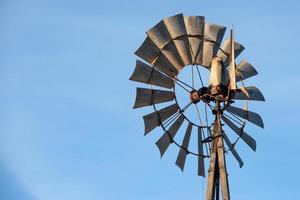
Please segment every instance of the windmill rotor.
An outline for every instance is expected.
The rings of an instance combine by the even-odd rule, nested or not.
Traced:
[[[255,68],[248,61],[243,60],[236,65],[236,59],[246,47],[234,40],[234,32],[230,29],[230,39],[223,40],[227,27],[206,22],[205,16],[186,16],[179,14],[162,20],[146,32],[146,38],[135,53],[141,60],[136,60],[136,66],[130,80],[151,86],[147,88],[138,87],[136,91],[136,97],[133,109],[151,106],[155,110],[143,117],[145,129],[145,136],[158,127],[162,127],[163,133],[156,143],[162,158],[165,154],[169,146],[174,143],[179,149],[175,163],[183,172],[187,157],[192,154],[198,158],[198,175],[205,177],[205,158],[209,158],[208,182],[207,186],[206,199],[219,199],[220,189],[221,188],[222,199],[230,200],[230,197],[225,157],[229,151],[237,161],[240,168],[244,163],[235,147],[237,142],[241,140],[254,151],[256,150],[256,140],[245,132],[246,123],[249,122],[264,129],[263,121],[259,114],[248,110],[248,101],[265,101],[264,97],[259,89],[254,86],[245,86],[244,81],[258,74]],[[192,84],[182,79],[180,75],[188,67],[192,68]],[[229,127],[237,137],[232,142],[223,129],[223,125]],[[182,90],[187,102],[179,104],[178,87]],[[198,116],[199,121],[195,122],[186,113],[194,108],[193,115]],[[201,74],[201,70],[205,70],[210,74],[209,79],[205,82]],[[238,101],[245,101],[245,108],[233,106]],[[196,73],[202,85],[196,85],[194,79]],[[177,140],[179,134],[183,137],[181,141]]]

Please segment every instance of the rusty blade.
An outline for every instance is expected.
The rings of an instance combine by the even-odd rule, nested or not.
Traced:
[[[234,146],[230,141],[228,137],[224,131],[223,134],[224,140],[232,154],[238,162],[239,164],[239,166],[241,169],[244,164],[242,160],[237,152],[234,147]]]
[[[243,128],[240,128],[237,126],[230,120],[224,116],[222,116],[222,120],[239,136],[240,136],[243,141],[254,151],[256,150],[256,142],[254,138],[253,138],[245,132],[244,133]]]
[[[166,76],[160,72],[154,69],[153,67],[146,64],[141,61],[137,60],[136,62],[136,66],[134,71],[130,78],[130,80],[143,83],[150,84],[166,88],[172,88],[174,85],[174,81],[170,78]]]
[[[187,153],[188,155],[188,148],[191,135],[193,124],[191,123],[189,123],[187,127],[185,135],[182,143],[182,147],[180,149],[179,153],[177,157],[176,164],[181,170],[182,172],[184,169],[185,164]]]
[[[222,58],[223,59],[223,63],[225,67],[227,67],[229,66],[229,62],[230,46],[230,39],[226,39],[223,43],[222,47],[220,48],[223,50],[219,50],[217,56]],[[245,48],[243,45],[235,41],[234,42],[234,58],[237,58],[242,52]]]
[[[173,141],[173,139],[181,126],[184,120],[184,116],[182,115],[180,115],[177,119],[171,126],[168,130],[168,131],[163,134],[156,143],[157,146],[160,152],[161,157],[162,157],[169,146]]]
[[[202,62],[202,56],[203,42],[204,30],[205,18],[202,16],[185,16],[184,19],[185,24],[188,36],[189,43],[189,47],[192,60],[191,61],[192,64],[201,64]]]
[[[228,106],[225,110],[236,115],[251,122],[256,125],[262,128],[264,128],[263,120],[262,119],[259,114],[251,111],[249,111],[239,108],[232,106]]]
[[[251,86],[247,87],[241,87],[239,92],[239,90],[234,94],[233,99],[242,100],[248,100],[261,101],[265,101],[264,97],[260,90],[254,86]]]
[[[237,82],[249,78],[258,74],[256,70],[250,63],[245,60],[242,61],[237,65],[236,70],[236,80]]]
[[[224,35],[226,28],[226,27],[214,24],[208,23],[206,21],[204,28],[204,38],[202,62],[201,65],[206,66],[204,67],[209,67],[211,63],[212,58],[217,54],[219,47]]]
[[[141,88],[137,88],[136,97],[135,103],[133,108],[138,108],[151,105],[154,104],[171,101],[175,98],[175,93],[172,91],[167,91],[151,89]]]
[[[205,172],[204,157],[200,155],[203,155],[203,151],[202,134],[201,127],[198,127],[198,154],[199,152],[198,161],[198,176],[202,176],[205,177]]]
[[[153,112],[143,117],[144,121],[145,129],[145,135],[151,131],[162,123],[171,116],[177,112],[179,108],[177,104],[178,103],[175,103],[158,111]]]
[[[149,37],[146,37],[146,38],[142,44],[135,53],[138,56],[149,63],[149,64],[153,64],[155,60],[158,56],[160,52],[160,50],[153,42]]]

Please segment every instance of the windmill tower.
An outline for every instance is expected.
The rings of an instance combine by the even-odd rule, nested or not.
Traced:
[[[239,43],[234,41],[233,29],[230,33],[230,38],[222,42],[226,27],[206,22],[204,16],[185,16],[179,14],[164,19],[146,32],[147,37],[135,53],[139,57],[149,64],[137,60],[136,67],[130,80],[150,85],[150,88],[138,88],[134,108],[153,106],[154,112],[144,116],[145,130],[145,135],[160,125],[164,133],[156,143],[161,155],[164,155],[171,143],[175,144],[180,149],[175,164],[183,171],[188,154],[198,156],[198,175],[205,177],[205,158],[209,158],[207,184],[206,200],[220,199],[220,193],[223,200],[229,200],[230,196],[226,165],[226,153],[230,151],[241,167],[244,163],[235,149],[235,145],[241,138],[254,152],[256,148],[256,141],[244,131],[247,121],[263,128],[263,121],[257,113],[248,111],[248,101],[265,101],[262,94],[255,86],[245,87],[243,81],[257,74],[255,68],[248,62],[244,60],[236,65],[235,60],[245,48]],[[192,84],[188,83],[180,78],[180,74],[186,67],[190,67]],[[183,90],[188,100],[187,104],[180,104],[177,91],[179,87]],[[225,123],[236,135],[235,142],[231,142],[224,129]],[[187,109],[195,108],[194,114],[199,116],[199,122],[194,122],[187,114]],[[181,144],[176,139],[181,127],[185,123],[187,124]],[[190,148],[191,137],[195,133],[196,139],[197,152]],[[208,70],[209,74],[209,81],[205,82],[199,69]],[[231,105],[240,101],[245,101],[244,108],[239,108]],[[194,75],[198,75],[201,85],[196,87]],[[161,109],[158,105],[164,105],[169,102],[173,103]],[[208,116],[209,112],[212,116],[210,122]],[[199,105],[203,105],[201,110]]]

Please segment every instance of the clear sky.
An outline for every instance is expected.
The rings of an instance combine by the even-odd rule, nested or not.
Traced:
[[[177,154],[176,148],[172,146],[162,160],[154,143],[160,135],[161,130],[144,137],[142,116],[149,113],[150,109],[132,110],[137,84],[127,81],[134,68],[136,57],[134,53],[145,37],[145,31],[151,27],[164,17],[182,13],[186,15],[204,15],[207,21],[230,27],[234,24],[236,40],[245,45],[246,49],[241,57],[250,61],[260,73],[248,83],[257,85],[264,93],[267,102],[256,102],[249,105],[264,118],[265,130],[250,126],[246,131],[257,139],[257,152],[253,152],[244,144],[238,145],[238,150],[246,165],[241,170],[229,154],[228,161],[228,170],[232,199],[251,200],[290,200],[300,199],[299,142],[299,103],[300,69],[299,62],[300,2],[295,0],[284,1],[274,0],[233,1],[207,0],[154,0],[150,1],[84,0],[43,0],[1,0],[0,5],[0,174],[0,199],[7,200],[148,200],[181,200],[185,199],[196,200],[203,199],[206,181],[196,175],[196,159],[189,156],[184,174],[174,165]]]

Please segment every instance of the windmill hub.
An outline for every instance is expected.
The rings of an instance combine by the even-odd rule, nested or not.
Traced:
[[[197,91],[198,90],[192,90],[190,93],[190,100],[195,104],[197,104],[201,100],[206,103],[212,102],[216,100],[217,97],[220,101],[220,98],[223,102],[227,96],[228,92],[228,88],[225,86],[218,86],[214,87],[210,86],[211,87],[204,87],[206,86],[202,87]]]

